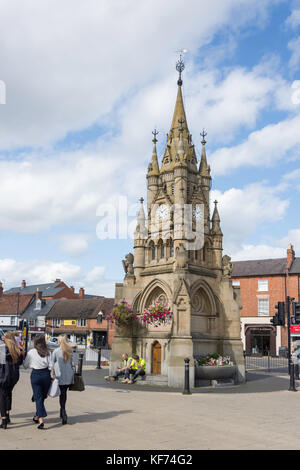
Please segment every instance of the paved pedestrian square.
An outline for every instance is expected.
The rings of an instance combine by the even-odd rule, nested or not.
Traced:
[[[20,380],[14,391],[12,423],[7,430],[0,429],[0,450],[21,449],[27,450],[64,449],[92,450],[109,449],[131,450],[150,449],[160,450],[227,449],[241,450],[252,449],[300,449],[299,415],[300,393],[288,391],[289,381],[287,374],[276,376],[272,374],[256,373],[247,374],[249,379],[244,385],[222,388],[204,388],[195,390],[190,396],[181,395],[183,391],[143,385],[128,385],[108,383],[103,379],[107,372],[90,367],[84,370],[84,378],[87,385],[85,392],[69,392],[67,407],[69,423],[62,427],[59,417],[59,406],[57,398],[48,398],[45,405],[49,415],[46,419],[46,429],[38,430],[32,421],[35,406],[31,401],[30,373],[22,370]]]

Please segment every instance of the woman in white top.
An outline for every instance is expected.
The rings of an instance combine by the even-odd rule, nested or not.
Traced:
[[[44,429],[44,419],[47,415],[47,413],[44,404],[44,400],[47,398],[49,389],[51,384],[51,376],[50,371],[52,367],[50,352],[47,346],[44,335],[37,335],[34,340],[34,348],[28,352],[24,362],[24,368],[32,368],[31,377],[31,383],[33,391],[34,400],[36,404],[36,414],[33,419],[34,422],[38,424],[38,429]]]
[[[58,381],[60,389],[60,394],[59,398],[60,406],[60,416],[62,420],[62,425],[67,424],[66,404],[67,398],[67,391],[70,385],[70,384],[74,383],[74,371],[72,365],[76,365],[72,363],[72,347],[68,344],[66,335],[60,335],[58,338],[58,343],[59,347],[54,350],[52,354],[52,360],[54,371],[55,376]]]

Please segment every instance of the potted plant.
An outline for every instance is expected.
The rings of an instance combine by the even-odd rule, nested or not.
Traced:
[[[112,311],[105,316],[105,319],[116,325],[119,328],[132,326],[134,321],[139,319],[129,303],[124,299],[115,304]]]
[[[217,354],[212,354],[201,357],[196,358],[195,363],[195,378],[199,380],[208,380],[235,379],[237,370],[236,367],[231,360],[229,356],[224,356]]]
[[[153,325],[154,327],[158,327],[164,325],[168,323],[172,320],[173,314],[168,305],[168,304],[161,302],[157,301],[149,307],[144,309],[143,317],[141,317],[141,321],[149,325]]]

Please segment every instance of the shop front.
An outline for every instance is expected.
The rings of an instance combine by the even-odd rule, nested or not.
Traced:
[[[245,325],[246,354],[251,355],[249,354],[269,355],[267,354],[276,355],[276,330],[274,326],[270,325],[257,325],[254,324],[250,325]]]

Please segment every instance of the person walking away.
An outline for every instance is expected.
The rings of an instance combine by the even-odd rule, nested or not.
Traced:
[[[10,422],[10,413],[12,406],[12,391],[19,379],[19,368],[23,361],[23,357],[22,352],[15,340],[14,333],[8,330],[3,337],[3,341],[0,345],[0,405],[1,419],[2,419],[0,427],[7,430],[7,426]]]
[[[50,351],[46,343],[44,335],[40,334],[34,338],[34,345],[33,349],[29,350],[23,364],[25,368],[32,368],[31,377],[31,382],[34,400],[36,405],[36,414],[33,418],[33,421],[38,424],[38,429],[44,429],[44,419],[47,415],[44,402],[48,395],[48,393],[51,383],[51,376],[50,372],[52,368]]]
[[[58,343],[59,347],[54,350],[52,354],[52,361],[54,374],[58,381],[60,389],[59,404],[60,402],[60,417],[62,420],[62,425],[67,424],[66,404],[67,398],[67,391],[70,385],[74,383],[74,374],[72,358],[73,349],[68,343],[65,335],[60,335],[58,338]]]
[[[144,376],[146,372],[146,367],[145,360],[141,358],[137,355],[133,355],[133,360],[131,365],[129,369],[128,367],[125,372],[125,379],[124,381],[130,384],[134,383],[136,380],[138,376]],[[130,378],[130,374],[133,374],[133,378],[131,380]]]
[[[104,380],[117,381],[120,376],[124,376],[126,372],[126,369],[130,369],[131,363],[133,362],[133,358],[128,356],[127,352],[126,353],[122,354],[123,366],[123,367],[116,370],[112,376],[106,376]],[[126,380],[121,381],[124,383],[125,381]]]

